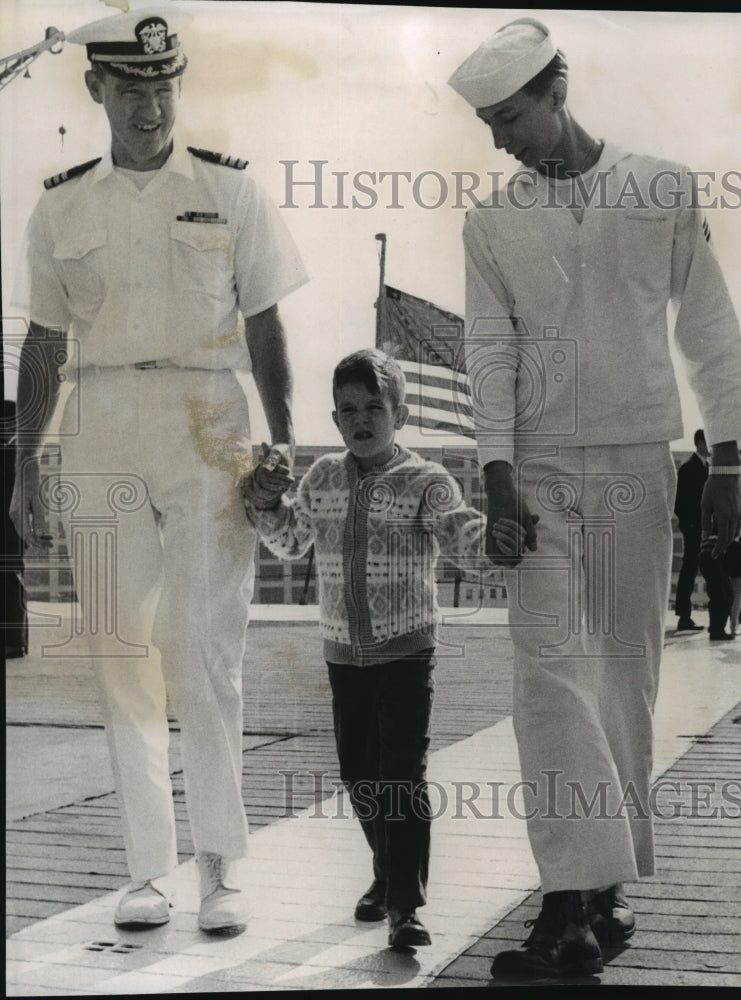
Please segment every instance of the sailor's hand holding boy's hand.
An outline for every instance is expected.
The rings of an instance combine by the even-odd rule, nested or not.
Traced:
[[[257,509],[268,509],[274,507],[282,495],[295,483],[292,473],[292,454],[290,444],[274,444],[270,447],[263,442],[262,447],[262,458],[251,472],[241,480],[241,490],[244,500]]]
[[[520,563],[526,550],[535,551],[537,547],[537,524],[540,516],[531,514],[513,479],[511,464],[505,461],[495,460],[484,465],[484,485],[487,498],[487,517],[486,552],[497,566],[514,566]]]
[[[496,565],[501,561],[501,557],[518,561],[522,558],[527,542],[527,533],[525,529],[518,521],[507,518],[500,518],[490,527],[490,534],[495,543],[498,560],[493,553],[489,556]],[[535,513],[532,517],[532,525],[536,525],[540,517]]]

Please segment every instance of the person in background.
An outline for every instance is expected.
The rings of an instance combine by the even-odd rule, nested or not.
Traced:
[[[677,582],[674,609],[678,618],[677,632],[703,630],[692,619],[692,596],[700,559],[701,529],[701,502],[703,490],[708,477],[708,466],[709,454],[703,429],[697,429],[694,435],[695,452],[679,466],[674,509],[683,539],[682,562]]]
[[[10,516],[10,506],[15,480],[15,403],[7,399],[4,403],[2,452],[5,474],[3,480],[3,520],[4,562],[2,575],[4,588],[4,603],[3,646],[6,659],[25,657],[28,651],[28,620],[26,604],[26,594],[23,577],[23,546]]]
[[[737,538],[731,543],[726,551],[724,559],[724,568],[730,580],[732,592],[732,601],[729,618],[729,633],[735,637],[738,632],[738,627],[741,620],[741,538]]]

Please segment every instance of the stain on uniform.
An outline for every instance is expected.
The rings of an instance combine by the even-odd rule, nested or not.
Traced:
[[[223,428],[230,423],[229,417],[235,405],[232,401],[216,402],[199,398],[195,396],[185,396],[184,403],[188,418],[189,431],[195,450],[206,465],[229,474],[237,482],[253,469],[252,452],[244,432],[233,430],[224,435]]]

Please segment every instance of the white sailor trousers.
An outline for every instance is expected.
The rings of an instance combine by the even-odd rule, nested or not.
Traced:
[[[174,808],[168,756],[169,730],[167,705],[180,730],[186,802],[195,847],[234,859],[246,855],[248,830],[242,799],[242,668],[248,612],[253,587],[255,534],[247,522],[236,483],[249,458],[247,401],[233,372],[170,368],[143,370],[112,368],[84,371],[65,408],[62,426],[63,469],[59,490],[80,610],[77,628],[87,636],[93,671],[99,683],[102,710],[123,819],[127,858],[132,878],[137,882],[165,874],[177,864]]]
[[[677,476],[668,443],[554,449],[552,456],[518,455],[514,469],[531,512],[540,516],[537,551],[527,553],[517,569],[506,571],[510,626],[514,649],[513,718],[521,765],[523,800],[531,846],[540,872],[543,892],[595,889],[653,874],[654,856],[650,795],[652,760],[652,715],[657,691],[665,614],[668,604],[672,543],[671,519]]]

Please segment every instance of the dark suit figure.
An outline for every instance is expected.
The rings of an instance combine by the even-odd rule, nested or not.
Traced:
[[[735,638],[735,631],[726,631],[726,624],[728,623],[734,598],[733,587],[726,569],[724,558],[713,558],[712,551],[717,541],[717,524],[713,518],[710,534],[701,544],[699,567],[704,579],[708,598],[709,628],[708,639],[718,641],[731,640]]]
[[[28,627],[25,594],[23,582],[23,545],[9,516],[10,499],[13,491],[15,459],[15,405],[14,401],[4,400],[2,432],[3,490],[3,569],[2,574],[5,597],[5,608],[2,627],[4,653],[6,658],[26,656],[28,649]]]
[[[701,500],[704,486],[708,476],[707,458],[709,454],[703,430],[697,430],[694,435],[695,451],[679,468],[675,504],[675,511],[683,538],[683,551],[682,564],[678,578],[674,610],[679,620],[676,631],[698,631],[703,628],[692,621],[691,597],[699,565],[701,540]]]

